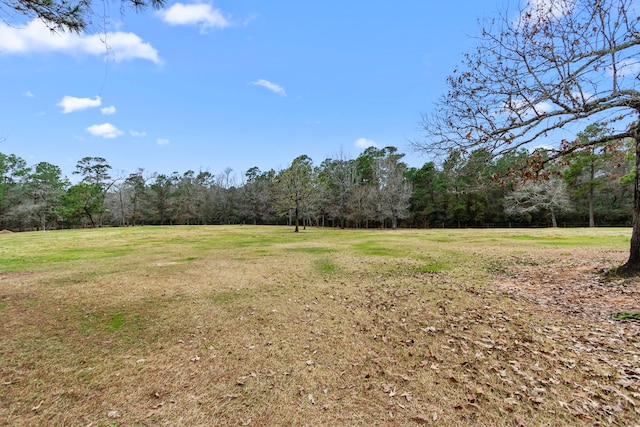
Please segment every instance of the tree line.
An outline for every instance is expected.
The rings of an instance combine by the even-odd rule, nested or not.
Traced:
[[[150,173],[141,168],[130,174],[116,173],[106,159],[99,157],[86,157],[78,161],[74,173],[80,180],[73,186],[58,166],[43,161],[30,167],[20,156],[0,154],[0,228],[18,231],[81,227],[192,224],[287,224],[299,229],[308,225],[348,228],[539,226],[582,226],[631,225],[633,209],[633,143],[622,140],[593,146],[588,150],[574,153],[563,162],[555,162],[544,176],[532,177],[524,173],[532,158],[544,156],[544,149],[533,154],[524,149],[493,157],[487,150],[479,149],[471,152],[453,151],[441,162],[426,162],[421,168],[409,167],[402,161],[404,155],[394,147],[368,148],[354,160],[345,157],[329,158],[317,165],[306,155],[299,156],[285,169],[263,171],[254,166],[239,178],[228,168],[217,174],[204,170],[170,174]],[[594,123],[578,135],[577,140],[593,138],[606,130],[600,125]]]

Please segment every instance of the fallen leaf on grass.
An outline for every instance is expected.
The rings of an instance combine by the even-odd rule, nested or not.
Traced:
[[[505,399],[505,402],[510,405],[518,405],[518,402],[516,398],[510,397]]]
[[[411,418],[418,423],[427,424],[431,423],[431,421],[428,416],[427,416],[423,414],[420,414],[413,417]]]
[[[408,401],[406,402],[411,402],[413,400],[413,396],[409,393],[406,392],[401,395],[401,396],[405,398]]]

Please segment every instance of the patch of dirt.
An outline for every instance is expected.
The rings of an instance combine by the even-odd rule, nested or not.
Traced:
[[[621,263],[621,259],[605,256],[599,259],[593,253],[567,260],[547,259],[536,265],[512,265],[495,283],[498,289],[514,297],[527,299],[539,307],[542,316],[549,312],[549,322],[537,327],[537,332],[548,338],[556,347],[549,353],[542,352],[554,365],[579,371],[590,381],[572,380],[575,395],[572,401],[558,401],[559,405],[580,420],[591,425],[623,425],[615,418],[625,413],[637,418],[640,414],[640,371],[637,364],[640,359],[640,321],[617,321],[614,314],[640,312],[640,277],[620,279],[605,278],[604,272]]]
[[[0,234],[12,234],[12,231],[5,229],[1,230],[0,229]]]
[[[0,280],[5,280],[9,279],[10,280],[20,278],[22,278],[34,275],[34,272],[0,272]]]
[[[510,268],[510,277],[503,277],[496,282],[498,288],[510,294],[528,299],[545,309],[549,309],[574,318],[581,318],[599,321],[611,319],[615,313],[624,312],[640,312],[640,278],[611,279],[605,278],[603,271],[607,270],[612,265],[582,261],[572,261],[558,265],[517,266]]]

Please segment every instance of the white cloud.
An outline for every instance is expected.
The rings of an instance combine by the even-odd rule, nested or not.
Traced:
[[[168,145],[170,142],[170,140],[162,138],[158,138],[156,141],[158,145]]]
[[[550,102],[544,101],[533,104],[532,102],[526,99],[515,99],[510,101],[510,104],[504,104],[503,108],[499,111],[506,114],[510,114],[512,112],[516,113],[524,117],[531,117],[536,114],[547,114],[554,110],[554,106]]]
[[[113,125],[109,123],[105,123],[101,124],[93,125],[86,129],[90,134],[104,138],[108,139],[115,138],[123,134],[123,132],[118,129]]]
[[[530,13],[532,18],[539,22],[545,22],[551,20],[559,19],[572,13],[575,6],[575,0],[529,0],[527,9],[526,9],[525,13]]]
[[[108,106],[110,107],[105,107],[100,109],[101,113],[105,115],[110,115],[115,113],[116,111],[116,110],[115,106]]]
[[[354,143],[355,146],[359,148],[367,148],[372,146],[377,148],[377,144],[372,140],[365,138],[358,138]]]
[[[552,104],[549,102],[546,101],[538,103],[535,106],[535,112],[536,110],[538,114],[544,113],[542,114],[546,114],[552,112],[554,108]]]
[[[136,137],[142,137],[146,136],[146,132],[142,132],[133,130],[130,130],[129,132],[131,136]]]
[[[116,62],[134,59],[144,59],[149,60],[157,64],[161,63],[157,50],[134,33],[112,32],[90,35],[62,32],[52,33],[47,26],[40,21],[35,19],[23,27],[10,26],[0,21],[0,54],[23,54],[37,52],[57,52],[69,54],[87,54],[99,56],[108,56]]]
[[[263,79],[260,79],[252,83],[252,84],[257,86],[261,86],[269,90],[282,96],[286,96],[286,93],[283,87],[280,86],[269,81]]]
[[[87,37],[83,47],[85,52],[97,55],[101,55],[105,53],[106,48],[108,48],[109,55],[116,62],[120,62],[125,60],[144,59],[151,61],[157,64],[161,64],[162,62],[158,55],[158,51],[152,47],[150,43],[145,42],[137,35],[133,33],[117,32],[112,32],[105,34],[98,34]]]
[[[628,76],[637,77],[640,73],[640,61],[630,58],[621,61],[616,64],[616,72],[618,77],[630,77]],[[609,66],[608,71],[609,76],[613,76],[613,66]]]
[[[99,107],[101,104],[101,97],[97,96],[93,99],[87,98],[80,98],[69,96],[64,96],[60,102],[56,105],[63,107],[62,113],[68,113],[76,111],[83,110],[88,108]]]
[[[22,95],[26,97],[33,98],[36,96],[30,91],[26,91],[25,93],[24,91]]]
[[[163,21],[171,25],[199,25],[201,34],[210,28],[218,28],[222,29],[231,25],[219,9],[214,9],[211,4],[200,3],[192,4],[176,3],[169,8],[158,12]]]

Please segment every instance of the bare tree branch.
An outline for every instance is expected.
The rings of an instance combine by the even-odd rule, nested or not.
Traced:
[[[463,63],[448,79],[448,92],[438,101],[434,113],[423,116],[424,140],[413,143],[416,149],[440,154],[454,149],[466,152],[479,148],[487,149],[497,155],[532,144],[553,143],[561,150],[562,139],[556,131],[579,129],[596,120],[611,126],[610,138],[615,139],[632,136],[627,126],[637,118],[640,107],[639,79],[640,63],[636,58],[640,52],[640,31],[637,18],[628,16],[633,5],[633,0],[577,0],[573,2],[552,0],[544,2],[546,9],[534,10],[530,7],[520,11],[520,15],[515,21],[507,11],[501,21],[488,23],[483,30],[478,47],[464,58]]]

